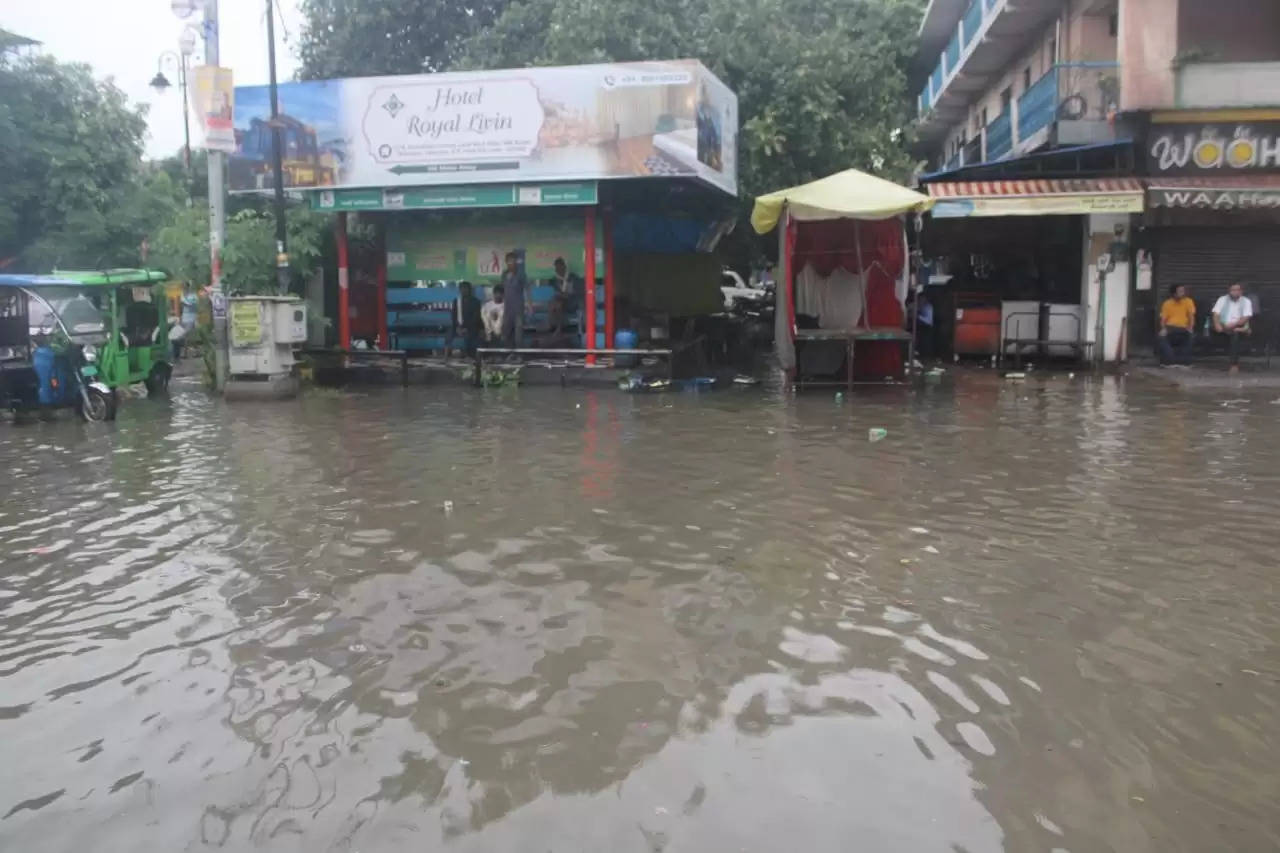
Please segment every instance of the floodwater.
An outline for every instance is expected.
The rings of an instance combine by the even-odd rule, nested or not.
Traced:
[[[817,390],[795,399],[762,390],[644,396],[557,389],[383,389],[260,405],[216,403],[189,385],[167,402],[131,400],[113,428],[59,421],[0,427],[5,488],[0,523],[0,849],[15,851],[664,851],[1260,851],[1280,848],[1280,607],[1276,591],[1280,448],[1275,392],[1187,394],[1138,380],[1053,377],[1009,384],[983,372],[920,390],[861,390],[842,403]]]

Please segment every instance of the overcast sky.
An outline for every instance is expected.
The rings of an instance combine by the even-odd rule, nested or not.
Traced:
[[[147,85],[155,74],[159,57],[165,50],[175,50],[184,24],[170,11],[170,0],[0,0],[0,28],[42,41],[44,50],[62,60],[89,63],[98,77],[112,76],[133,102],[150,104],[147,155],[164,156],[179,152],[183,141],[181,98],[176,86],[159,96]],[[237,86],[268,82],[267,43],[265,25],[265,0],[219,0],[221,64],[232,68]],[[300,19],[297,0],[278,0],[276,36],[278,78],[291,79],[298,64],[292,47],[299,35]],[[165,75],[176,84],[174,69],[166,64]],[[193,118],[192,131],[197,142],[200,137]],[[287,34],[278,25],[282,16]],[[197,53],[202,56],[203,44],[199,44]],[[199,12],[189,20],[199,21]]]

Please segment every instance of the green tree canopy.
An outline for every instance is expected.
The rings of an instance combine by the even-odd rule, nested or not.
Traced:
[[[222,257],[225,286],[235,292],[255,294],[275,292],[277,287],[275,268],[275,221],[271,213],[252,207],[246,207],[229,215]],[[201,284],[209,282],[210,262],[208,212],[206,207],[198,205],[181,212],[168,224],[158,229],[151,241],[151,265],[165,270],[176,278]],[[329,217],[299,206],[289,208],[286,223],[291,270],[294,277],[306,274],[315,268],[321,259],[325,228],[330,221]]]
[[[475,19],[446,4],[442,14],[424,15],[412,0],[306,0],[307,22],[303,53],[304,73],[311,77],[660,59],[699,58],[738,94],[742,126],[739,147],[741,188],[746,197],[853,166],[900,180],[910,173],[912,161],[906,150],[911,111],[904,78],[923,4],[918,0],[848,0],[835,4],[819,0],[519,0],[487,6]],[[492,25],[476,26],[487,15]]]
[[[185,193],[166,176],[145,171],[141,161],[145,123],[145,108],[130,105],[122,91],[109,80],[95,81],[86,65],[62,63],[42,54],[22,57],[0,54],[0,217],[0,263],[11,269],[41,271],[56,265],[96,267],[138,263],[140,243],[160,223],[174,216]]]
[[[427,6],[416,0],[302,0],[304,23],[299,52],[302,63],[302,77],[313,78],[413,73],[446,70],[453,66],[461,46],[466,39],[490,25],[507,6],[507,0],[439,0]]]
[[[524,0],[511,4],[490,28],[467,41],[458,64],[469,68],[698,57],[738,95],[741,132],[739,145],[741,190],[746,197],[854,167],[902,180],[910,173],[912,161],[906,149],[910,115],[905,75],[922,6],[917,0],[850,0],[837,4],[816,0],[653,0],[607,3],[596,0]]]

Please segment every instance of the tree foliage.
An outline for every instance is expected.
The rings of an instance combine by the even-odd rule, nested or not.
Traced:
[[[165,176],[145,173],[141,161],[145,117],[144,108],[130,105],[122,91],[109,80],[95,81],[86,65],[61,63],[43,54],[23,57],[0,55],[0,224],[0,262],[16,269],[47,269],[52,266],[101,266],[137,262],[141,242],[156,225],[173,216],[183,193]]]
[[[749,196],[853,167],[900,179],[910,174],[912,161],[906,150],[910,113],[904,71],[912,53],[921,7],[919,0],[849,0],[836,4],[819,0],[650,0],[607,4],[600,0],[524,0],[512,3],[491,27],[468,41],[458,63],[464,68],[492,67],[496,64],[533,65],[692,57],[700,59],[738,95],[740,120],[739,170],[743,195]]]
[[[303,77],[312,79],[333,77],[412,73],[446,70],[454,65],[459,49],[466,39],[490,25],[507,6],[507,0],[437,0],[428,7],[415,0],[302,0],[301,8],[305,22],[299,49]]]
[[[901,180],[910,173],[912,161],[906,150],[911,112],[904,78],[922,7],[921,0],[673,0],[519,0],[486,6],[474,20],[450,5],[428,19],[411,0],[306,0],[307,22],[304,44],[325,44],[322,53],[303,51],[305,74],[315,77],[377,73],[418,73],[425,69],[469,69],[683,58],[699,58],[738,94],[741,123],[739,168],[744,197],[811,179],[852,166]],[[477,27],[487,15],[492,23]]]
[[[272,213],[249,207],[229,216],[222,254],[224,286],[232,292],[251,294],[274,293],[277,288],[275,268],[275,221]],[[151,263],[181,280],[203,283],[209,281],[210,265],[208,214],[205,207],[194,207],[184,211],[170,224],[158,230],[151,243]],[[314,269],[320,261],[326,218],[303,207],[293,207],[288,212],[286,222],[291,273],[295,277],[302,276]]]

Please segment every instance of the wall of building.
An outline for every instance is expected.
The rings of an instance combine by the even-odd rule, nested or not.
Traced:
[[[1175,94],[1173,64],[1177,51],[1179,23],[1179,4],[1173,0],[1122,0],[1119,13],[1121,97],[1121,110],[1148,109],[1173,105]]]
[[[1084,258],[1081,299],[1086,308],[1085,340],[1095,343],[1094,358],[1097,352],[1098,317],[1101,311],[1103,323],[1103,343],[1101,350],[1105,361],[1116,361],[1124,353],[1125,345],[1121,339],[1126,328],[1129,311],[1130,280],[1129,259],[1125,257],[1115,258],[1115,269],[1106,274],[1105,291],[1101,291],[1097,263],[1099,255],[1107,252],[1116,240],[1131,241],[1129,214],[1098,214],[1088,216],[1084,245]],[[1123,228],[1122,235],[1117,239],[1116,226]]]
[[[1180,0],[1177,18],[1177,53],[1184,55],[1194,52],[1206,61],[1223,62],[1268,62],[1280,60],[1280,2],[1272,0]]]
[[[1117,11],[1115,3],[1101,3],[1097,0],[1067,0],[1063,5],[1062,15],[1028,39],[1026,47],[971,104],[965,120],[954,125],[947,133],[944,144],[945,159],[950,157],[959,145],[978,136],[983,127],[982,116],[985,108],[988,123],[1000,114],[1002,101],[1001,94],[1006,88],[1010,89],[1014,101],[1027,89],[1027,70],[1032,86],[1055,64],[1055,52],[1059,62],[1116,61],[1119,42],[1116,36],[1111,35],[1110,13]]]

